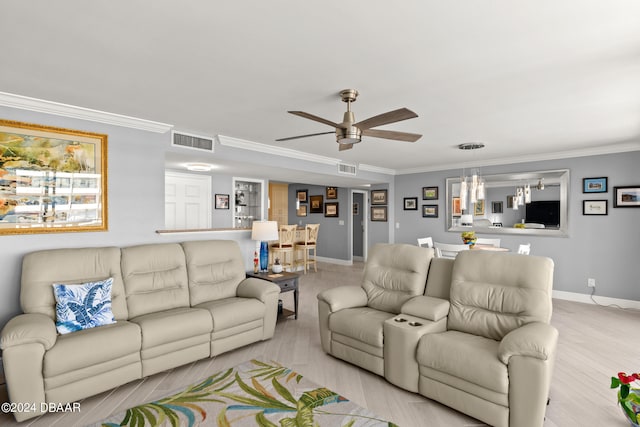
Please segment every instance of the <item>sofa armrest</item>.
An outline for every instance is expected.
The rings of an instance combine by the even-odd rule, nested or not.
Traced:
[[[269,295],[278,294],[280,293],[280,287],[277,285],[269,281],[257,278],[246,278],[239,284],[236,292],[238,297],[251,298],[257,299],[263,302],[263,303],[267,301]]]
[[[401,306],[401,313],[429,320],[436,322],[448,316],[450,301],[444,299],[426,296],[418,296],[411,299]]]
[[[500,343],[498,350],[498,357],[503,363],[508,365],[509,361],[512,356],[523,356],[535,358],[545,361],[551,359],[555,353],[558,339],[558,330],[551,325],[539,322],[532,322],[512,331],[505,336]]]
[[[329,289],[322,292],[317,296],[318,300],[327,303],[331,311],[334,312],[349,308],[360,307],[366,306],[368,301],[366,292],[361,287],[353,286],[342,286],[335,288]]]
[[[12,318],[4,327],[0,335],[0,348],[4,350],[10,347],[26,344],[38,343],[43,345],[45,350],[52,348],[56,341],[57,337],[57,333],[54,321],[49,317],[43,314],[33,313],[31,314],[21,314]]]

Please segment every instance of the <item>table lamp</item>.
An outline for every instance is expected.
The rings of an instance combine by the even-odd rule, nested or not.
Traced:
[[[260,242],[260,249],[259,253],[260,261],[260,271],[267,271],[268,265],[268,241],[279,240],[278,228],[277,221],[254,221],[252,225],[252,230],[251,239]]]

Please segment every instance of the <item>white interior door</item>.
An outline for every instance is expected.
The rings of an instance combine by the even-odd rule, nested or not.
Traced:
[[[190,174],[167,171],[165,173],[165,225],[166,229],[196,229],[211,228],[212,209],[211,188],[211,177],[206,175]]]

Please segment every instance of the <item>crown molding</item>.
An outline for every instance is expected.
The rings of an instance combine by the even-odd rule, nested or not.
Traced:
[[[158,133],[165,133],[172,129],[173,125],[127,116],[60,103],[33,98],[4,92],[0,92],[0,106],[4,106],[14,108],[55,115],[97,122]]]
[[[536,155],[525,155],[513,157],[498,158],[475,162],[459,162],[446,164],[430,167],[424,167],[403,169],[395,171],[397,175],[402,175],[419,173],[440,171],[463,168],[493,166],[541,161],[558,160],[562,159],[593,156],[636,151],[640,151],[640,141],[612,145],[565,151],[535,154]]]
[[[393,169],[380,167],[366,164],[359,164],[358,169],[359,167],[359,170],[388,175],[395,175],[397,174],[397,170]]]

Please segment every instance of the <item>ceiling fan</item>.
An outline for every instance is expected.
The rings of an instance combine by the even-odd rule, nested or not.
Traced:
[[[355,122],[355,117],[351,109],[351,103],[355,101],[359,93],[354,89],[345,89],[340,92],[342,101],[347,103],[347,110],[344,114],[342,123],[338,123],[301,111],[287,111],[289,113],[334,127],[335,131],[317,133],[277,139],[275,141],[284,141],[326,134],[335,133],[340,151],[351,149],[353,145],[361,141],[362,136],[368,136],[372,137],[411,142],[415,142],[423,136],[418,134],[385,130],[370,129],[371,128],[405,120],[418,117],[416,113],[406,108],[403,108],[381,114],[359,122]]]

